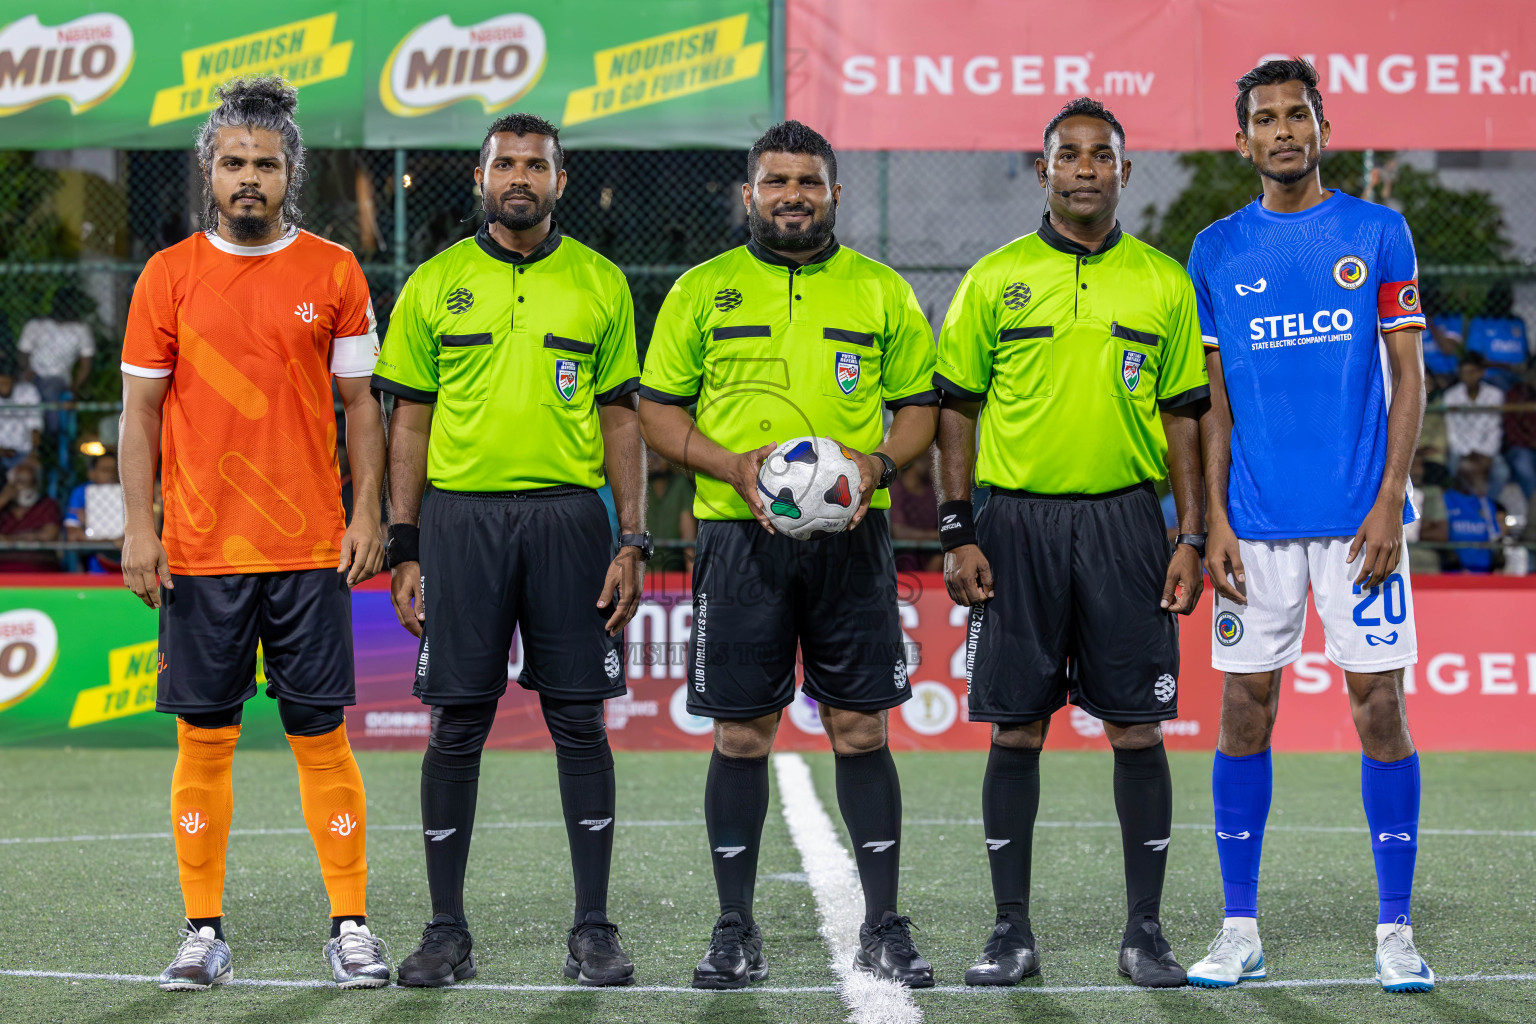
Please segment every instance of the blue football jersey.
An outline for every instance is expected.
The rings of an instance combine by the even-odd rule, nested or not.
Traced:
[[[1394,330],[1425,328],[1416,279],[1417,267],[1410,231],[1400,213],[1335,190],[1327,200],[1297,214],[1267,212],[1259,199],[1198,234],[1189,262],[1205,344],[1218,348],[1233,419],[1228,517],[1237,535],[1247,540],[1354,535],[1375,502],[1385,470],[1390,379],[1383,335]],[[1412,506],[1404,495],[1404,522],[1412,522]]]

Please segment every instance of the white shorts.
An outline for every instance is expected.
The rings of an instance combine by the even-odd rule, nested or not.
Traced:
[[[1214,595],[1212,661],[1215,669],[1235,673],[1269,672],[1293,662],[1301,654],[1309,584],[1325,633],[1325,652],[1330,661],[1346,671],[1366,673],[1400,668],[1417,662],[1416,628],[1406,545],[1395,570],[1383,585],[1360,593],[1353,583],[1361,568],[1358,556],[1354,565],[1346,563],[1353,536],[1269,541],[1239,540],[1248,605],[1237,604]]]

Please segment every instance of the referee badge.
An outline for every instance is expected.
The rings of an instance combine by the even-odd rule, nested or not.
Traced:
[[[1123,349],[1122,358],[1122,379],[1128,391],[1134,393],[1139,385],[1141,377],[1141,368],[1146,357],[1143,353]]]
[[[859,355],[854,353],[838,352],[836,356],[835,367],[835,379],[841,391],[845,394],[852,394],[858,384],[861,372]]]
[[[573,360],[559,358],[556,362],[556,381],[557,389],[563,399],[569,402],[573,397],[578,385],[578,363]]]

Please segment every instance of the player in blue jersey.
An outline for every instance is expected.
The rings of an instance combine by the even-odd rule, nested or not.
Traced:
[[[1407,481],[1425,404],[1420,339],[1424,327],[1411,234],[1401,214],[1323,187],[1318,163],[1329,136],[1314,68],[1303,60],[1265,62],[1237,81],[1238,150],[1262,176],[1263,197],[1200,233],[1190,258],[1211,377],[1212,405],[1202,424],[1208,494],[1208,568],[1215,588],[1213,665],[1225,673],[1221,727],[1213,773],[1216,835],[1226,904],[1224,924],[1207,957],[1188,969],[1189,983],[1220,988],[1267,974],[1256,923],[1260,850],[1272,792],[1270,745],[1284,667],[1300,655],[1309,585],[1326,633],[1326,655],[1343,670],[1362,750],[1362,793],[1378,879],[1377,978],[1387,991],[1428,991],[1435,977],[1413,946],[1410,899],[1417,843],[1421,775],[1404,712],[1403,669],[1417,660],[1413,603],[1402,525],[1412,520]]]

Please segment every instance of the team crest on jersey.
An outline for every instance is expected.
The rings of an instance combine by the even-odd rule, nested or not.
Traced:
[[[556,381],[557,389],[564,400],[569,402],[573,397],[578,385],[578,365],[576,361],[567,359],[557,359],[556,364]]]
[[[1364,260],[1360,257],[1352,255],[1346,255],[1338,260],[1334,265],[1332,273],[1333,278],[1338,285],[1347,290],[1356,290],[1366,283],[1368,275],[1367,267]]]
[[[714,304],[718,310],[728,312],[738,307],[742,301],[741,293],[737,290],[732,288],[726,288],[717,292],[714,297]]]
[[[474,295],[467,289],[461,287],[450,293],[446,300],[446,307],[451,314],[458,315],[468,311],[474,305]]]
[[[853,353],[838,352],[836,356],[835,369],[835,379],[843,394],[852,394],[856,388],[861,374],[860,357]]]
[[[1222,611],[1215,619],[1215,631],[1218,642],[1225,646],[1233,646],[1240,640],[1243,634],[1242,620],[1230,611]]]
[[[1409,314],[1417,312],[1419,307],[1419,296],[1416,284],[1410,283],[1401,287],[1397,293],[1397,303],[1400,309]]]
[[[1141,368],[1145,359],[1145,354],[1129,350],[1122,350],[1122,379],[1129,392],[1134,393],[1139,385],[1141,377]]]
[[[1031,300],[1032,296],[1030,288],[1022,282],[1014,282],[1005,289],[1004,296],[1004,304],[1013,310],[1023,310]]]

